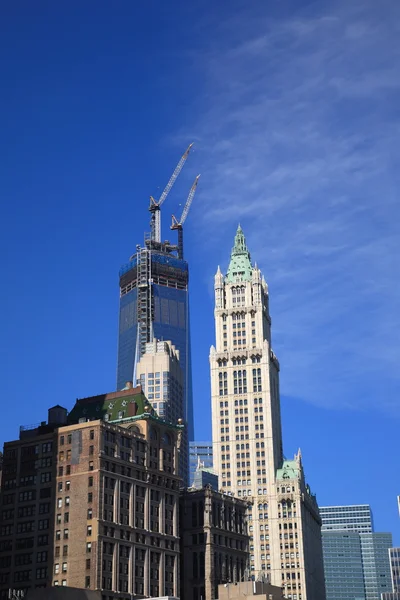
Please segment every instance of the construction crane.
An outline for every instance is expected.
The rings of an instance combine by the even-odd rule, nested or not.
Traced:
[[[179,222],[172,214],[172,224],[170,228],[172,230],[178,230],[178,257],[183,260],[183,225],[186,219],[192,202],[194,197],[200,176],[199,174],[195,179],[188,196]]]
[[[158,201],[152,196],[150,196],[150,203],[149,210],[151,213],[151,219],[150,223],[151,227],[151,240],[160,243],[161,241],[161,217],[160,210],[161,206],[165,200],[177,178],[185,163],[193,144],[191,143],[179,161]]]

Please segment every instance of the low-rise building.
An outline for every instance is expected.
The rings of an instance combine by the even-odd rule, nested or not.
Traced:
[[[220,585],[218,588],[218,596],[219,600],[250,600],[254,598],[257,600],[279,600],[284,598],[283,588],[271,585],[270,583],[258,581],[245,581],[234,584],[230,584]]]

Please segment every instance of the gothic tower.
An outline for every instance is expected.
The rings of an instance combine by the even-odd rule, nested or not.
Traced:
[[[211,347],[210,354],[214,467],[219,474],[221,490],[227,494],[245,498],[250,502],[249,515],[250,543],[250,570],[254,579],[267,578],[275,585],[284,586],[286,597],[295,600],[325,600],[321,536],[321,522],[315,497],[305,483],[300,450],[293,460],[285,460],[283,454],[279,386],[279,362],[272,349],[268,286],[257,265],[253,265],[240,224],[237,230],[227,273],[223,275],[219,267],[215,276],[215,321],[216,345]]]

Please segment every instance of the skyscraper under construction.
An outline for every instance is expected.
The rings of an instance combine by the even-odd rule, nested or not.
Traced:
[[[190,145],[179,162],[159,200],[151,199],[150,207],[151,217],[151,233],[146,235],[143,246],[137,245],[135,254],[130,257],[129,262],[121,267],[119,275],[120,291],[117,379],[117,389],[122,389],[128,380],[136,382],[136,366],[146,350],[146,344],[155,340],[170,341],[179,352],[179,358],[183,376],[184,414],[189,439],[193,440],[193,405],[191,371],[188,282],[189,278],[188,264],[183,257],[183,235],[182,226],[186,217],[197,186],[198,176],[191,189],[179,222],[174,218],[172,228],[178,230],[178,245],[173,245],[167,241],[161,242],[160,208],[176,179],[189,153]],[[154,387],[146,389],[148,399],[156,410],[164,411],[165,405],[169,400],[167,389],[163,385],[163,373],[154,373]]]

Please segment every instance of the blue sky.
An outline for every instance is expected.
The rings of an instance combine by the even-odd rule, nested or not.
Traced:
[[[0,21],[1,197],[1,369],[3,417],[0,424],[0,442],[17,436],[19,425],[45,420],[47,407],[59,403],[71,408],[76,398],[115,389],[119,266],[127,260],[148,229],[147,196],[159,194],[187,143],[195,141],[193,152],[163,210],[163,232],[169,236],[170,214],[179,212],[196,173],[203,174],[186,226],[186,254],[191,266],[191,305],[196,427],[198,439],[210,438],[208,352],[213,340],[213,276],[218,264],[225,270],[238,220],[244,228],[252,256],[263,270],[270,289],[274,349],[280,360],[285,453],[290,456],[301,446],[307,477],[321,504],[369,502],[373,508],[377,530],[392,531],[397,544],[400,537],[395,495],[400,493],[398,447],[400,415],[398,240],[400,61],[400,5],[390,0],[319,1],[141,2],[38,2],[4,4]]]

